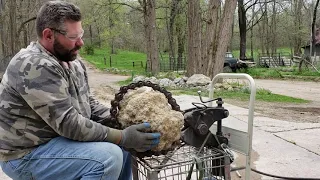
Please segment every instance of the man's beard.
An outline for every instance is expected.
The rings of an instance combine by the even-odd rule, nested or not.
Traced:
[[[67,62],[75,60],[77,58],[77,54],[74,53],[75,51],[80,49],[81,48],[80,46],[76,46],[76,47],[70,50],[66,49],[56,38],[53,45],[53,50],[55,54],[54,54],[59,60]]]

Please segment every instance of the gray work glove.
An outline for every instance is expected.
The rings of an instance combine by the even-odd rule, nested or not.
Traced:
[[[132,148],[139,152],[143,152],[149,150],[154,147],[158,145],[160,140],[160,133],[148,133],[142,132],[147,130],[151,127],[149,123],[141,123],[141,124],[129,126],[121,132],[122,136],[119,145],[128,148]]]

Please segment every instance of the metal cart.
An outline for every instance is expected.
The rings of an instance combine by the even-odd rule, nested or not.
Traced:
[[[200,148],[196,148],[186,145],[185,145],[180,148],[165,155],[148,157],[141,159],[133,157],[133,180],[182,180],[189,179],[196,180],[200,179],[207,180],[231,180],[230,171],[230,156],[226,152],[216,148]],[[250,165],[252,145],[252,132],[254,105],[256,90],[255,84],[252,77],[247,74],[239,73],[240,74],[226,73],[220,73],[213,78],[209,95],[212,100],[214,92],[214,84],[221,78],[228,79],[245,79],[249,80],[251,93],[250,95],[248,121],[248,131],[244,132],[226,127],[222,127],[222,131],[225,136],[228,137],[229,142],[228,146],[233,150],[241,153],[246,156],[246,168],[245,179],[249,180],[250,176],[250,171],[251,165]],[[218,127],[214,124],[210,128],[210,132],[214,134]],[[207,105],[212,108],[212,102]]]
[[[215,148],[211,149],[205,148],[200,152],[196,148],[185,145],[179,149],[168,153],[167,155],[151,157],[140,159],[133,158],[134,162],[133,169],[136,170],[133,176],[135,180],[176,180],[195,179],[193,180],[202,179],[211,180],[230,179],[230,162],[229,157],[224,152],[220,150]]]

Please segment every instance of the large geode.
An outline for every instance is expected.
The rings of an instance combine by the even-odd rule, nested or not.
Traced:
[[[144,86],[137,88],[133,89],[129,89],[124,95],[122,99],[119,103],[119,111],[117,114],[117,120],[121,125],[123,129],[131,125],[135,124],[139,124],[145,122],[149,122],[151,126],[150,132],[158,132],[161,134],[160,141],[159,145],[151,150],[158,152],[172,149],[178,143],[181,136],[181,129],[183,125],[184,119],[182,112],[175,110],[173,110],[171,106],[168,102],[168,97],[165,96],[163,92],[160,92],[153,89],[150,87]],[[170,93],[169,100],[171,97]]]

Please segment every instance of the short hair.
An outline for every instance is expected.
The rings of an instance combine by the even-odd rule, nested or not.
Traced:
[[[81,14],[80,9],[76,6],[74,4],[63,1],[50,1],[42,5],[37,15],[36,22],[36,28],[37,36],[41,38],[42,37],[42,33],[45,28],[53,28],[61,30],[65,30],[64,23],[67,21],[77,21],[75,22],[81,21]]]

